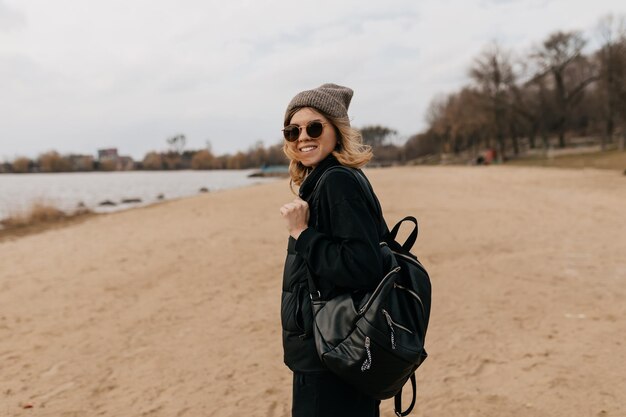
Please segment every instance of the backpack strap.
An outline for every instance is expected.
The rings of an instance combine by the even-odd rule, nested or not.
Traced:
[[[329,167],[322,175],[321,175],[314,187],[313,194],[313,201],[317,200],[319,193],[320,185],[327,175],[328,175],[333,171],[342,171],[347,172],[354,176],[361,188],[370,208],[374,214],[379,220],[379,237],[383,237],[388,233],[388,229],[383,217],[382,208],[374,193],[370,183],[365,177],[360,170],[347,167],[340,165]]]
[[[395,395],[394,400],[394,409],[396,416],[400,417],[404,417],[411,413],[414,407],[416,400],[416,380],[415,373],[412,373],[410,377],[412,388],[412,400],[410,405],[405,411],[401,411],[402,409],[401,401],[402,397],[402,390],[400,390],[398,394]]]
[[[330,172],[341,170],[349,173],[354,176],[361,187],[370,208],[379,220],[379,237],[385,236],[388,230],[382,214],[382,209],[379,202],[374,196],[373,189],[362,173],[358,170],[346,167],[341,165],[337,165],[329,168],[322,174],[315,184],[312,194],[313,196],[311,200],[313,203],[318,201],[320,186]],[[312,301],[319,301],[321,298],[321,294],[313,279],[309,273],[308,282],[310,296]]]
[[[382,213],[382,209],[378,200],[374,197],[374,193],[372,187],[360,170],[356,170],[339,165],[329,168],[320,178],[316,184],[314,190],[315,196],[317,197],[318,186],[326,175],[333,170],[343,170],[352,174],[360,185],[365,196],[372,210],[380,220],[379,234],[384,242],[395,242],[398,233],[402,223],[408,221],[414,224],[414,228],[402,247],[408,253],[415,243],[418,236],[418,220],[413,216],[407,216],[398,222],[389,233]]]
[[[409,221],[414,224],[413,230],[405,242],[402,246],[403,249],[408,252],[412,247],[414,245],[418,235],[418,223],[416,218],[412,216],[407,216],[399,221],[393,228],[389,234],[391,240],[395,241],[401,225],[404,221]]]

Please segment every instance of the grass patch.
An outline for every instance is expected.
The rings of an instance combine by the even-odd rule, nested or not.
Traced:
[[[507,165],[532,166],[552,167],[563,168],[593,168],[626,171],[626,152],[617,150],[605,151],[572,155],[566,155],[549,158],[543,156],[531,157],[524,157],[506,162]]]
[[[53,228],[70,224],[94,215],[94,213],[87,209],[81,209],[69,214],[51,205],[40,202],[36,202],[27,210],[20,213],[14,213],[0,221],[0,241],[8,237],[16,237],[36,233]]]

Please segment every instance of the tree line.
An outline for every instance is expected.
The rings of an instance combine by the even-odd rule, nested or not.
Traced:
[[[49,151],[41,154],[36,158],[19,157],[10,162],[0,163],[0,173],[23,173],[42,172],[46,173],[139,170],[171,170],[192,169],[199,170],[222,169],[243,169],[258,168],[265,165],[285,165],[287,161],[282,149],[282,144],[266,147],[260,141],[245,152],[241,151],[234,154],[214,155],[210,149],[192,150],[172,149],[162,152],[150,151],[141,160],[128,162],[127,158],[114,158],[99,160],[90,155],[62,155],[55,151]],[[184,138],[183,134],[178,136]]]
[[[493,42],[475,59],[467,71],[471,82],[457,91],[433,100],[427,114],[428,130],[421,136],[435,142],[441,152],[457,153],[492,147],[497,149],[502,158],[519,155],[525,147],[530,149],[555,147],[564,148],[577,138],[586,138],[587,143],[600,145],[604,149],[611,145],[623,150],[626,131],[626,28],[623,18],[618,19],[610,15],[600,21],[596,34],[600,40],[600,48],[584,54],[588,41],[581,31],[554,32],[526,54],[517,54]]]

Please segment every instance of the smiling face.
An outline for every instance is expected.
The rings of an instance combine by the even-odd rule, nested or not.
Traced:
[[[331,153],[335,148],[337,144],[337,136],[335,130],[329,120],[313,109],[307,107],[299,110],[291,117],[290,124],[301,126],[300,137],[295,142],[288,142],[288,145],[296,156],[296,159],[301,162],[304,166],[311,167],[315,167]],[[315,120],[323,122],[323,130],[321,135],[317,138],[311,138],[306,131],[306,127],[308,123]]]

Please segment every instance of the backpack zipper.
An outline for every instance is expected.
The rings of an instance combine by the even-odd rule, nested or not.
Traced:
[[[370,369],[372,364],[372,358],[370,348],[370,338],[366,335],[364,344],[367,356],[366,360],[363,363],[361,367],[361,371],[363,372]]]
[[[385,316],[387,320],[388,325],[390,329],[391,346],[395,351],[396,347],[395,336],[395,331],[393,325],[394,324],[390,316],[386,310],[382,308],[382,312]]]
[[[406,327],[398,323],[393,320],[388,312],[384,309],[382,309],[383,314],[385,315],[388,323],[390,327],[394,326],[403,330],[411,334],[415,333],[414,332]]]
[[[396,282],[394,282],[394,288],[398,288],[406,291],[417,300],[421,308],[424,317],[426,317],[425,309],[422,301],[418,294],[412,290]]]
[[[370,297],[365,305],[360,309],[358,314],[361,315],[368,309],[378,293],[381,291],[383,286],[388,279],[391,275],[400,271],[401,267],[398,266],[387,273],[383,279],[380,282]]]

